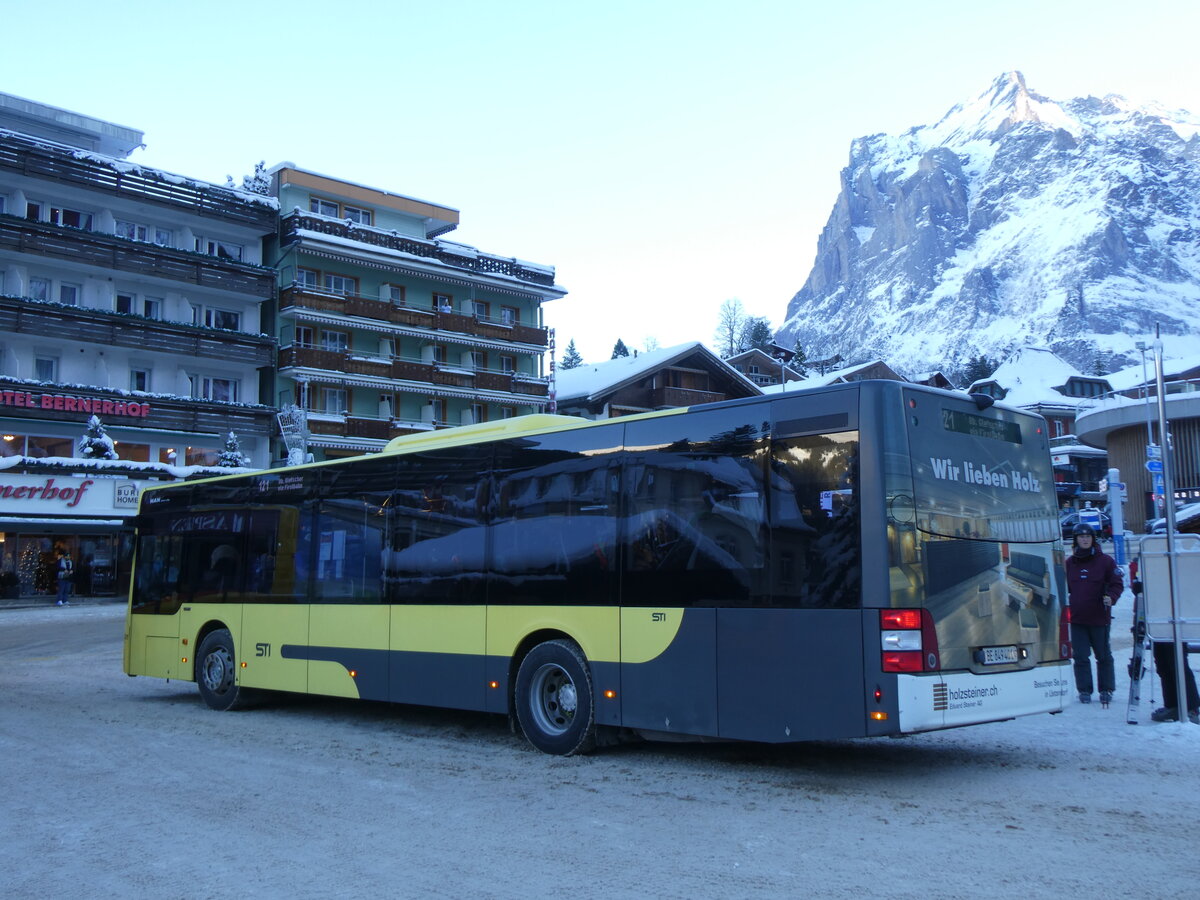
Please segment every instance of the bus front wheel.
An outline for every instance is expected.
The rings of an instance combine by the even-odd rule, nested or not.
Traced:
[[[236,675],[234,646],[231,634],[227,629],[218,629],[208,634],[201,643],[197,654],[195,676],[203,700],[211,708],[217,710],[231,710],[237,708],[244,694],[236,682]]]
[[[569,755],[589,752],[595,745],[593,689],[588,665],[580,648],[571,642],[560,639],[542,643],[533,648],[520,664],[516,680],[515,707],[518,721],[525,736],[534,747],[544,752],[557,755]]]

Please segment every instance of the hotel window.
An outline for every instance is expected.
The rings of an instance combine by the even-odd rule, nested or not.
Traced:
[[[191,392],[194,399],[200,399],[225,402],[238,402],[239,382],[233,379],[194,375],[190,375]]]
[[[437,311],[448,313],[452,311],[452,298],[450,295],[439,293],[432,294],[433,306]]]
[[[405,305],[405,288],[400,285],[393,285],[389,284],[384,286],[386,298],[394,305]]]
[[[132,314],[135,312],[135,304],[136,300],[135,295],[131,294],[117,293],[115,299],[115,311],[119,313]]]
[[[29,295],[33,300],[48,301],[51,299],[51,280],[40,277],[31,277],[29,280]]]
[[[127,443],[123,441],[114,441],[114,446],[116,450],[118,457],[123,460],[138,462],[150,462],[150,445],[138,443]]]
[[[348,206],[344,206],[344,218],[345,218],[355,223],[368,226],[372,225],[372,212],[369,210]]]
[[[336,202],[329,201],[314,197],[311,197],[309,207],[310,211],[317,214],[337,218],[339,213],[339,208]]]
[[[205,308],[204,324],[208,327],[227,330],[240,330],[240,322],[241,314],[234,311],[210,308]]]
[[[344,295],[352,295],[357,294],[357,280],[350,277],[340,275],[325,273],[325,288],[333,292]]]
[[[143,314],[148,318],[157,320],[161,319],[161,314],[163,301],[162,298],[146,297],[143,300]]]
[[[519,322],[519,309],[511,306],[502,306],[500,310],[501,316],[500,315],[501,323],[508,326],[513,326]]]
[[[349,348],[349,335],[345,332],[322,330],[321,335],[321,349],[328,351],[339,352],[347,352]]]
[[[1054,432],[1054,437],[1062,437],[1065,433],[1065,429],[1062,420],[1055,419],[1053,420]]]
[[[440,345],[434,345],[432,348],[432,358],[435,363],[443,364],[446,362],[447,352],[445,347]]]
[[[25,436],[11,433],[4,433],[0,438],[0,457],[6,457],[21,456],[25,455]]]
[[[319,273],[315,270],[304,268],[298,268],[296,276],[296,284],[303,288],[316,289],[319,284]]]
[[[297,346],[310,348],[314,346],[314,332],[312,328],[308,326],[296,326],[294,342]]]
[[[515,358],[507,355],[502,355],[499,358],[501,372],[508,374],[512,374],[516,371]]]
[[[43,207],[41,202],[37,201],[27,201],[26,206],[26,219],[37,221],[41,221]]]
[[[238,261],[242,261],[244,249],[242,245],[222,240],[197,237],[195,241],[195,251],[211,256],[223,259]]]
[[[486,421],[486,407],[484,404],[474,403],[470,406],[472,422],[475,423],[480,423]]]
[[[149,242],[149,230],[147,226],[127,221],[118,220],[116,223],[116,236],[127,239],[145,242]]]
[[[322,395],[323,404],[322,411],[329,414],[340,415],[347,411],[347,390],[340,388],[323,388]]]
[[[28,436],[27,441],[26,455],[35,458],[57,457],[62,458],[73,458],[75,441],[71,438],[40,436]]]
[[[445,423],[447,419],[446,399],[442,398],[434,398],[430,400],[430,407],[432,411],[432,418],[435,423]]]
[[[76,306],[78,303],[81,289],[79,285],[64,283],[60,283],[59,290],[59,302],[65,305]]]
[[[154,243],[160,246],[169,247],[173,246],[174,238],[173,232],[168,229],[154,228]]]
[[[489,317],[490,304],[483,301],[472,301],[472,311],[475,316],[482,319],[485,319]]]
[[[486,353],[481,351],[472,351],[470,354],[470,363],[472,368],[478,370],[486,369],[487,360]]]
[[[150,370],[146,369],[130,369],[130,390],[135,391],[145,392],[149,391],[150,377]]]
[[[45,382],[57,382],[59,361],[57,357],[46,356],[37,356],[34,360],[34,376],[35,380]]]
[[[50,222],[57,225],[90,230],[92,226],[93,217],[92,213],[85,212],[63,208],[52,208],[50,210]]]
[[[507,419],[515,417],[515,409],[508,407],[501,407],[500,414],[502,419]]]

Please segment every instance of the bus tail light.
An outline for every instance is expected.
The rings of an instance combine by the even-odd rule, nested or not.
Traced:
[[[886,609],[880,611],[881,645],[881,666],[883,671],[906,673],[936,671],[940,669],[940,656],[937,638],[931,613],[926,609]]]
[[[1070,610],[1069,606],[1064,605],[1060,617],[1059,639],[1060,643],[1060,659],[1070,659],[1072,656],[1072,649],[1069,630],[1070,616]]]

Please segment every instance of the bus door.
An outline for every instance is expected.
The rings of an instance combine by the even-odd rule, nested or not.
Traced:
[[[310,510],[293,505],[250,507],[246,534],[241,635],[235,642],[239,659],[246,666],[239,669],[239,683],[244,686],[299,692],[308,690],[307,661],[295,651],[308,645],[308,612],[306,604],[307,539]]]
[[[842,391],[773,403],[773,426],[765,482],[769,539],[764,582],[740,608],[719,609],[717,625],[721,737],[778,742],[847,735],[865,731],[861,599],[859,455],[855,391]]]

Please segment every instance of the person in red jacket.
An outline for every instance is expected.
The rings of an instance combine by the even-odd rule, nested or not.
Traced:
[[[1090,656],[1095,654],[1101,704],[1107,707],[1115,689],[1114,662],[1110,644],[1111,608],[1117,601],[1123,589],[1122,575],[1114,560],[1098,549],[1094,529],[1089,524],[1080,524],[1074,527],[1072,541],[1073,551],[1065,560],[1070,618],[1070,634],[1074,656],[1074,675],[1080,703],[1090,703],[1093,690]]]

